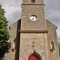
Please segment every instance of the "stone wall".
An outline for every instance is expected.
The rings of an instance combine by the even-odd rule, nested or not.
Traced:
[[[10,32],[10,35],[11,47],[8,53],[6,53],[6,60],[15,60],[15,44],[17,31],[17,22],[15,23],[9,27],[10,29],[9,28]]]
[[[48,37],[48,45],[49,53],[49,57],[50,59],[48,60],[58,60],[59,56],[59,54],[57,53],[59,53],[58,49],[58,45],[57,38],[56,29],[57,27],[53,24],[47,20],[46,22],[47,22],[48,35],[47,39]],[[50,46],[51,42],[52,40],[54,44],[54,48],[52,52],[51,50],[51,44]]]
[[[18,60],[23,60],[21,59],[26,60],[28,60],[28,58],[32,53],[33,55],[34,50],[35,51],[42,57],[42,60],[46,60],[44,59],[48,60],[48,50],[47,45],[48,47],[47,42],[47,34],[45,33],[21,33],[20,36],[20,59]]]

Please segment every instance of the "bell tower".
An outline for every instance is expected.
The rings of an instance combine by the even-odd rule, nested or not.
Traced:
[[[45,56],[49,53],[47,53],[48,51],[49,50],[44,48],[46,47],[47,49],[47,43],[46,42],[47,38],[47,34],[46,23],[44,16],[44,7],[45,3],[44,5],[43,0],[23,0],[22,7],[22,14],[21,23],[20,36],[20,51],[19,60],[48,60],[47,56]]]
[[[45,19],[44,13],[44,9],[45,3],[44,5],[43,0],[23,0],[22,6],[22,10],[21,25],[21,29],[19,30],[20,34],[20,48],[19,53],[20,51],[19,56],[19,60],[58,60],[56,56],[57,52],[57,50],[55,47],[55,53],[54,51],[53,45],[54,47],[54,45],[55,44],[55,45],[58,45],[54,42],[56,42],[56,32],[55,34],[56,30],[56,26],[50,22]],[[51,43],[51,41],[53,41],[53,42],[54,44],[53,43],[52,45]],[[51,47],[52,46],[52,49]],[[55,58],[52,58],[53,57]]]
[[[43,0],[23,0],[22,7],[22,14],[21,27],[22,30],[46,30],[46,27],[44,15],[44,7],[45,3],[44,5]]]

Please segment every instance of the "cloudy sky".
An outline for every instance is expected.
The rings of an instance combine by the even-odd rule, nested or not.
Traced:
[[[60,41],[60,0],[44,0],[45,6],[45,15],[46,19],[47,19],[54,23],[58,28],[57,29],[57,33],[58,41]],[[0,4],[2,5],[6,12],[6,14],[5,15],[9,22],[9,26],[10,25],[16,21],[21,18],[21,10],[22,12],[21,6],[22,0],[0,0]]]

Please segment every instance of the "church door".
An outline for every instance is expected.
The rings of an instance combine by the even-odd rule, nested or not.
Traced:
[[[41,60],[40,57],[35,54],[33,54],[29,56],[28,59],[29,60]]]

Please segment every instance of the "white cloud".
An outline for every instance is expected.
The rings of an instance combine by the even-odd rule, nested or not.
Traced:
[[[53,13],[57,18],[57,20],[60,20],[60,11],[56,11]]]
[[[60,41],[60,28],[58,28],[57,33],[57,37],[59,43]]]
[[[8,21],[9,21],[9,25],[10,25],[16,21],[16,20],[20,19],[21,13],[21,5],[22,1],[21,0],[15,1],[17,0],[3,0],[5,1],[0,0],[2,2],[0,2],[5,10],[6,11],[5,15]]]
[[[11,15],[17,11],[21,11],[21,8],[8,5],[5,5],[4,8],[6,12],[5,16],[6,14],[6,17],[12,16]]]

